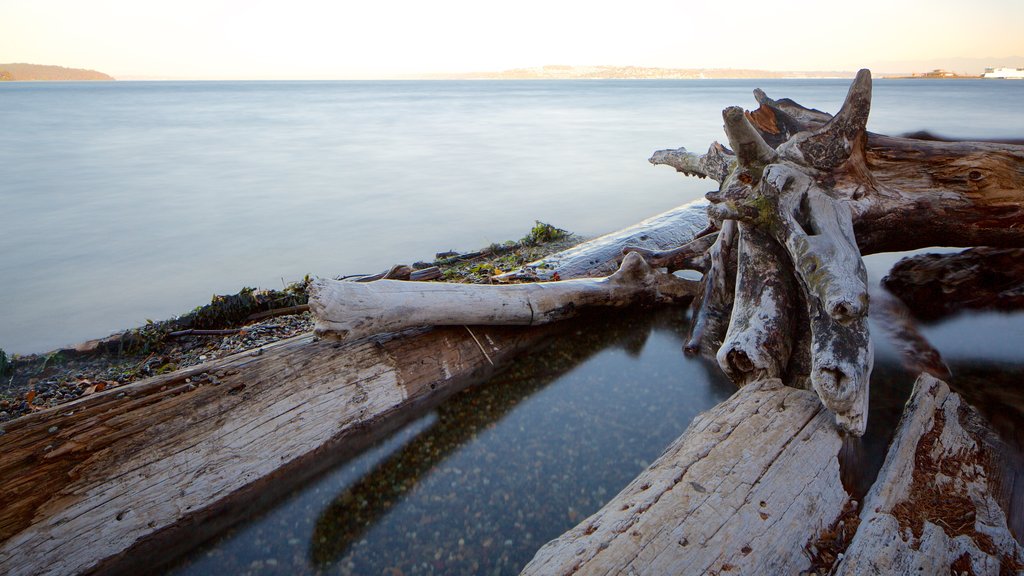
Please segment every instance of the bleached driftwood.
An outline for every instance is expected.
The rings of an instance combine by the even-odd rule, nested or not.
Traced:
[[[64,574],[94,571],[135,574],[250,515],[254,503],[270,501],[464,387],[485,378],[502,363],[558,333],[559,324],[529,328],[453,327],[407,332],[399,338],[386,336],[343,345],[302,335],[253,351],[116,388],[3,423],[0,438],[0,574]],[[703,219],[703,209],[688,209],[681,212]],[[584,244],[573,253],[589,253]],[[601,250],[614,260],[619,254]],[[631,232],[618,235],[630,242]]]
[[[696,282],[653,270],[639,254],[629,254],[615,273],[605,278],[582,278],[564,281],[508,285],[487,285],[440,283],[428,284],[395,280],[381,280],[365,283],[357,283],[323,279],[316,280],[309,286],[309,306],[316,320],[315,332],[345,340],[352,340],[384,332],[392,332],[425,325],[539,325],[567,318],[588,307],[619,307],[643,303],[663,303],[688,301],[696,291]]]
[[[697,299],[694,340],[686,348],[719,357],[723,369],[740,384],[762,371],[778,369],[767,359],[785,357],[785,347],[792,349],[783,372],[791,383],[808,379],[824,404],[836,413],[838,424],[855,435],[864,432],[872,354],[867,324],[868,294],[861,254],[942,245],[1024,247],[1024,147],[1007,143],[979,142],[939,142],[883,136],[866,132],[871,100],[871,75],[862,69],[852,84],[842,107],[835,116],[785,100],[772,100],[763,91],[754,90],[759,107],[750,113],[733,106],[722,113],[730,149],[715,143],[702,155],[681,149],[656,151],[650,162],[668,165],[685,174],[710,178],[721,183],[718,190],[709,194],[711,225],[724,229],[734,221],[761,233],[753,240],[772,252],[772,243],[782,246],[789,268],[767,260],[746,275],[767,278],[791,274],[802,303],[786,334],[767,340],[759,332],[766,319],[764,301],[735,281],[737,268],[712,263],[725,247],[721,231],[713,244],[692,242],[673,250],[641,251],[656,265],[705,273],[705,291]],[[731,253],[750,254],[751,233]],[[727,338],[712,327],[724,320],[733,325]]]
[[[835,571],[838,575],[891,574],[954,574],[995,575],[1024,573],[1024,551],[1009,532],[1005,513],[993,495],[994,469],[990,448],[993,434],[977,411],[968,405],[943,382],[929,375],[922,375],[918,379],[884,464],[864,503],[859,529]]]
[[[548,280],[602,276],[609,275],[616,270],[624,248],[632,246],[656,251],[668,249],[688,243],[708,225],[707,202],[702,200],[683,205],[647,219],[633,226],[591,240],[578,246],[528,264],[521,269],[495,276],[493,280],[500,282],[520,279],[531,280]]]
[[[805,543],[823,526],[832,525],[850,500],[841,483],[838,456],[843,440],[813,392],[781,386],[779,379],[766,379],[747,385],[722,404],[697,417],[683,435],[671,445],[661,457],[599,511],[567,533],[545,545],[524,569],[523,575],[698,574],[796,574],[810,566],[810,560],[803,552]]]

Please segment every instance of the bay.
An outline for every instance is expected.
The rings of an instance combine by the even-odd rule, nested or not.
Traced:
[[[845,96],[848,80],[618,80],[614,81],[443,81],[2,83],[0,91],[0,348],[16,353],[41,352],[184,312],[209,301],[211,293],[233,293],[243,286],[279,287],[308,273],[325,276],[379,271],[393,264],[431,259],[436,250],[470,249],[523,236],[537,219],[586,235],[602,234],[701,196],[711,185],[645,162],[653,150],[683,146],[702,151],[713,140],[722,140],[720,109],[730,105],[756,106],[750,94],[754,87],[827,111],[836,111]],[[926,128],[944,135],[968,137],[1020,137],[1024,83],[989,81],[878,80],[869,129],[893,134]]]

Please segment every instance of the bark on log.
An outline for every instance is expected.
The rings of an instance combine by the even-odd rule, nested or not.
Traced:
[[[1024,249],[1018,248],[1000,249],[983,247],[967,250],[958,254],[926,254],[900,260],[882,281],[884,286],[903,301],[913,314],[924,320],[934,320],[963,309],[1019,310],[1024,307]]]
[[[445,328],[407,333],[398,338],[380,337],[346,345],[300,336],[257,350],[96,394],[5,423],[0,434],[0,572],[10,574],[61,574],[94,571],[130,574],[149,569],[155,560],[188,548],[252,513],[252,507],[272,500],[458,390],[489,375],[500,363],[558,333],[559,324],[530,328]],[[705,218],[703,207],[691,205],[660,221],[673,226],[683,220],[699,230]],[[597,253],[612,259],[620,255],[603,247],[593,252],[582,245],[571,252],[584,257],[591,268],[604,266]],[[625,242],[636,240],[631,231],[613,235]],[[667,238],[687,241],[674,230]],[[632,230],[646,235],[651,225]],[[560,256],[558,261],[575,262],[572,256]]]
[[[734,304],[726,336],[717,354],[718,364],[727,375],[740,386],[759,379],[783,377],[788,365],[793,343],[793,322],[796,317],[797,294],[789,262],[780,246],[755,228],[741,222],[739,226],[737,269]],[[765,270],[774,270],[775,274],[764,276]]]
[[[595,306],[620,307],[643,303],[676,303],[689,301],[697,290],[697,283],[652,269],[639,254],[628,254],[615,274],[600,279],[582,278],[557,282],[545,282],[502,286],[435,283],[427,284],[395,280],[381,280],[365,283],[358,283],[321,279],[314,281],[309,288],[309,306],[316,320],[315,332],[342,340],[353,340],[380,333],[397,331],[424,325],[540,325],[571,317],[582,309]]]
[[[980,415],[942,382],[929,375],[922,375],[918,380],[877,480],[865,500],[859,528],[835,573],[841,575],[882,574],[958,574],[995,575],[1024,573],[1024,551],[1008,530],[1005,513],[993,496],[994,468],[988,450],[993,435]]]
[[[812,392],[785,387],[775,378],[749,384],[725,402],[696,418],[686,432],[653,464],[603,508],[570,531],[545,545],[524,569],[523,575],[614,574],[796,574],[810,566],[810,560],[803,552],[804,544],[823,526],[832,525],[850,499],[840,483],[838,456],[843,441],[828,415]]]

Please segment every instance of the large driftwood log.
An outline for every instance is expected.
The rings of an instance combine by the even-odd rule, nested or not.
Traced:
[[[718,191],[709,194],[711,223],[723,227],[734,221],[760,233],[740,236],[738,254],[752,254],[747,243],[759,243],[761,251],[773,252],[772,242],[783,248],[792,270],[770,259],[743,272],[746,277],[793,276],[807,314],[786,328],[778,314],[766,314],[764,301],[752,297],[744,282],[705,281],[706,289],[731,292],[727,295],[701,294],[700,301],[732,302],[726,313],[733,328],[723,343],[714,331],[698,332],[689,347],[717,353],[724,370],[739,383],[749,380],[753,371],[777,370],[766,358],[784,359],[786,349],[793,351],[782,373],[795,383],[807,378],[823,402],[835,413],[839,426],[856,435],[864,432],[872,356],[867,324],[868,294],[861,254],[942,245],[1024,246],[1024,146],[987,142],[939,142],[882,136],[865,131],[871,100],[871,74],[863,69],[853,82],[843,106],[835,116],[785,100],[773,100],[759,90],[754,91],[760,108],[750,113],[733,106],[722,113],[731,150],[716,143],[703,156],[681,149],[657,151],[650,162],[668,165],[685,174],[710,178],[721,183]],[[722,273],[707,261],[722,247],[717,241],[702,258],[696,245],[647,254],[652,264],[704,272],[707,279]],[[764,358],[753,363],[749,349],[736,350],[736,342],[758,342]],[[757,334],[768,321],[784,330],[769,340]],[[702,315],[698,312],[693,325],[701,326]],[[810,342],[800,341],[809,328]]]
[[[661,457],[599,511],[568,532],[544,546],[524,569],[523,575],[698,574],[796,574],[810,566],[810,558],[803,554],[804,545],[821,527],[833,524],[850,500],[841,483],[838,456],[843,441],[813,392],[784,387],[779,379],[767,379],[748,384],[727,401],[697,417],[682,436],[671,445]]]
[[[504,286],[436,283],[426,284],[397,280],[381,280],[365,283],[357,283],[323,279],[316,280],[309,286],[309,305],[316,319],[315,332],[346,340],[353,340],[384,332],[392,332],[424,325],[539,325],[571,317],[582,309],[595,306],[620,307],[642,303],[667,303],[688,301],[696,291],[696,283],[652,269],[639,254],[629,254],[614,274],[600,279],[582,278],[557,282],[545,282]]]
[[[489,375],[506,360],[558,333],[559,324],[530,328],[441,328],[344,344],[300,336],[264,348],[107,391],[2,424],[0,439],[0,574],[67,574],[99,570],[108,573],[139,573],[157,560],[184,550],[251,514],[252,507],[272,500],[458,390]],[[653,231],[650,225],[607,236],[623,243],[636,242]],[[679,218],[704,219],[703,205],[676,211]],[[600,264],[583,244],[572,251],[592,266]],[[619,253],[599,250],[614,260]]]
[[[865,500],[859,528],[834,573],[842,575],[883,574],[956,574],[995,575],[1024,573],[1024,551],[1008,530],[1005,512],[994,497],[993,481],[999,481],[991,457],[992,433],[980,415],[942,382],[929,375],[922,375],[918,380],[878,478]]]

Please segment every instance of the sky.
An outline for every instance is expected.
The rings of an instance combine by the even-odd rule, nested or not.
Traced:
[[[1024,66],[1024,0],[876,0],[756,2],[741,0],[710,2],[651,0],[633,3],[622,0],[521,0],[501,2],[474,0],[294,0],[274,2],[259,0],[0,0],[0,62],[22,62],[94,69],[122,78],[139,77],[195,79],[300,79],[377,78],[430,73],[492,71],[547,65],[624,65],[679,68],[737,68],[779,70],[853,70],[870,66],[876,73],[924,71],[939,67],[978,74],[985,65],[1009,65],[1006,57],[1020,57],[1017,66]]]

